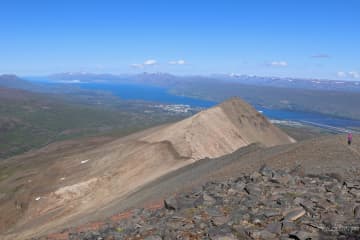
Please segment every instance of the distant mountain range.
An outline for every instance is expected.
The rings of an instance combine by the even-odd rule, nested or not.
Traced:
[[[145,72],[141,74],[131,75],[98,74],[81,72],[82,73],[61,73],[48,76],[49,80],[62,81],[72,81],[76,80],[86,82],[129,82],[142,83],[163,86],[172,86],[185,83],[198,82],[211,82],[218,81],[243,84],[248,85],[287,88],[294,88],[314,90],[346,91],[357,92],[355,91],[360,91],[360,81],[346,81],[334,80],[314,79],[292,78],[268,77],[255,76],[231,74],[215,74],[208,76],[188,75],[190,76],[177,76],[166,73],[149,73]]]
[[[23,89],[27,89],[27,90],[36,88],[35,87],[34,84],[28,81],[22,79],[15,75],[0,75],[0,87],[10,88]]]
[[[69,72],[65,73],[59,73],[40,78],[61,83],[77,83],[82,82],[105,83],[132,83],[143,84],[166,87],[179,87],[185,84],[208,83],[224,82],[227,83],[236,83],[245,85],[269,87],[301,89],[331,91],[337,91],[360,92],[360,81],[346,81],[334,80],[314,79],[292,78],[267,77],[231,74],[216,74],[208,76],[199,76],[195,75],[183,76],[178,76],[166,73],[144,73],[132,75],[128,74],[115,75],[113,74],[100,74],[81,72]],[[16,88],[29,90],[34,89],[39,89],[38,85],[23,79],[15,75],[0,75],[0,87]]]
[[[105,83],[114,84],[119,83],[147,85],[165,88],[170,93],[174,95],[183,96],[218,102],[220,102],[234,96],[238,96],[255,106],[274,109],[282,109],[294,111],[315,112],[340,117],[356,119],[360,119],[360,110],[357,103],[360,102],[360,82],[354,81],[344,81],[288,78],[264,77],[229,74],[231,75],[191,76],[177,76],[165,73],[145,73],[133,75],[120,75],[85,73],[62,73],[40,78],[46,81],[55,82],[59,84],[43,84],[32,82],[24,82],[13,76],[3,76],[0,80],[0,86],[15,87],[32,91],[38,91],[52,93],[57,93],[61,92],[76,97],[78,93],[87,90],[76,84],[83,82],[101,84]],[[111,91],[106,94],[112,95]]]
[[[77,80],[85,82],[99,82],[99,81],[111,83],[131,83],[142,84],[167,88],[169,92],[176,95],[196,98],[213,101],[220,102],[237,95],[253,105],[275,109],[282,109],[294,111],[313,112],[347,118],[360,119],[360,110],[357,103],[360,102],[360,82],[352,81],[321,80],[313,79],[282,78],[272,77],[263,77],[231,74],[229,75],[222,74],[207,76],[179,76],[163,73],[144,73],[136,75],[115,75],[79,73],[65,73],[51,76],[48,78],[54,81],[62,81],[66,79],[69,81]]]
[[[290,78],[268,77],[230,74],[231,75],[214,75],[215,78],[225,79],[227,81],[237,82],[243,84],[263,86],[281,87],[288,88],[295,88],[317,90],[327,90],[356,91],[360,91],[360,81],[348,81],[334,80],[318,79]]]

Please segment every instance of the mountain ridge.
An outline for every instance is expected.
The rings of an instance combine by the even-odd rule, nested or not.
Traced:
[[[204,110],[189,118],[173,124],[163,129],[162,132],[157,132],[144,138],[145,141],[154,142],[167,140],[173,143],[175,148],[182,156],[187,156],[196,160],[207,157],[217,157],[226,154],[253,143],[258,142],[266,146],[272,146],[280,144],[286,144],[296,142],[291,138],[275,127],[264,117],[252,107],[237,97],[234,97],[210,109]]]
[[[120,204],[123,198],[145,184],[152,181],[165,174],[207,157],[214,157],[224,155],[257,141],[265,146],[292,143],[292,139],[272,125],[254,109],[238,98],[234,98],[222,104],[201,112],[187,119],[171,124],[154,128],[112,141],[85,151],[76,150],[45,153],[41,151],[16,162],[27,171],[16,171],[0,183],[0,189],[7,187],[7,191],[16,191],[11,194],[5,196],[6,201],[1,206],[5,214],[0,219],[1,229],[8,228],[7,234],[16,233],[18,237],[31,236],[36,233],[43,233],[69,223],[81,215],[85,220],[92,209],[101,208],[112,202]],[[238,115],[244,120],[236,126],[229,118],[237,119],[230,114]],[[7,216],[15,216],[10,220],[14,223],[9,225]],[[262,132],[270,136],[264,140]],[[241,135],[243,129],[248,129],[245,135]],[[13,205],[14,200],[21,205]],[[5,163],[11,165],[11,161],[5,161]],[[223,108],[227,109],[225,114]]]
[[[185,196],[191,190],[193,194],[202,190],[198,187],[206,183],[210,184],[221,181],[224,184],[235,179],[244,174],[247,175],[266,165],[277,170],[295,172],[303,177],[304,170],[310,178],[317,177],[325,182],[330,177],[336,179],[341,183],[344,179],[348,177],[348,171],[355,169],[360,169],[360,155],[352,152],[351,149],[360,150],[360,144],[355,144],[351,147],[347,147],[346,136],[342,135],[328,136],[308,140],[294,144],[264,148],[257,144],[253,144],[247,147],[242,148],[231,154],[215,159],[202,159],[159,178],[127,196],[122,205],[111,204],[106,208],[100,208],[96,210],[98,217],[94,218],[90,222],[78,222],[85,225],[75,228],[74,225],[64,225],[62,233],[64,235],[69,234],[69,230],[78,237],[83,236],[84,232],[92,234],[103,230],[95,228],[98,226],[105,226],[109,219],[102,217],[111,215],[111,219],[118,225],[118,219],[122,219],[130,212],[135,213],[141,208],[148,209],[160,209],[165,207],[161,202],[165,199],[170,205],[170,199],[174,194]],[[260,176],[257,172],[248,177],[254,179]],[[267,173],[260,169],[261,174]],[[329,148],[333,148],[331,152],[327,151]],[[279,179],[271,183],[276,184]],[[51,236],[59,236],[55,234],[49,236],[52,240]],[[290,155],[294,155],[294,158],[289,158]],[[305,151],[305,156],[300,154]],[[344,156],[340,160],[339,156]],[[156,218],[156,222],[161,218]],[[286,180],[280,178],[281,181]]]

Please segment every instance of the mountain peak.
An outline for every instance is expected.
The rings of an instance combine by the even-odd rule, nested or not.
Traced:
[[[226,100],[219,104],[219,106],[223,107],[230,106],[245,106],[246,104],[246,107],[250,107],[250,105],[240,98],[236,96],[234,96]]]
[[[5,75],[0,75],[0,87],[7,88],[12,88],[23,89],[30,90],[28,89],[33,89],[34,85],[33,83],[27,81],[22,79],[15,75],[9,74],[3,74]]]
[[[150,142],[157,142],[166,141],[170,142],[179,155],[196,160],[207,157],[211,158],[220,156],[231,153],[239,148],[247,146],[253,143],[260,143],[266,146],[271,146],[291,143],[295,141],[269,122],[264,116],[251,106],[238,97],[234,97],[214,107],[201,112],[191,117],[171,125],[143,139]]]
[[[0,209],[4,213],[0,218],[0,230],[11,226],[11,231],[16,233],[24,239],[33,234],[40,234],[66,224],[76,224],[84,217],[88,218],[96,216],[94,209],[106,209],[111,212],[118,206],[122,205],[122,200],[131,193],[155,180],[183,167],[191,166],[193,162],[201,163],[201,159],[221,157],[234,152],[239,149],[255,143],[265,146],[271,146],[291,143],[292,139],[272,124],[263,116],[248,104],[238,98],[232,98],[214,107],[203,111],[178,122],[149,129],[103,144],[90,148],[86,146],[73,151],[73,146],[59,150],[60,143],[52,145],[33,153],[12,159],[11,163],[25,162],[29,167],[29,171],[24,171],[13,176],[0,183],[4,186],[15,186],[19,179],[27,183],[31,180],[31,187],[8,199]],[[22,209],[23,215],[19,214],[19,208],[13,204],[18,199],[28,199],[26,208]],[[10,226],[9,219],[17,224]],[[37,222],[28,229],[30,222]],[[30,170],[34,171],[34,175],[29,175]]]
[[[18,80],[19,78],[19,77],[13,74],[0,74],[0,79],[5,79],[14,80]]]

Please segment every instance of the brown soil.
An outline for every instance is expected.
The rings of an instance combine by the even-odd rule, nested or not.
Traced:
[[[67,234],[69,230],[79,232],[78,229],[82,229],[91,226],[97,226],[101,223],[109,222],[109,219],[105,220],[106,216],[114,215],[110,218],[110,222],[127,218],[131,216],[131,209],[140,207],[157,209],[163,207],[163,199],[175,194],[184,192],[196,189],[205,183],[211,181],[226,181],[230,178],[236,178],[240,175],[258,170],[264,164],[276,169],[282,169],[287,168],[292,169],[301,164],[307,174],[315,174],[334,173],[345,180],[349,169],[358,169],[360,166],[360,143],[356,140],[360,139],[359,135],[354,136],[355,141],[351,147],[346,144],[346,135],[331,135],[294,144],[263,148],[258,144],[254,144],[240,149],[228,155],[212,159],[203,159],[164,175],[155,180],[150,182],[122,199],[121,204],[110,204],[98,210],[98,216],[93,215],[87,218],[88,221],[96,221],[91,224],[87,224],[74,230],[74,226],[63,233]],[[56,239],[51,235],[49,239]]]
[[[294,140],[272,125],[260,114],[254,109],[239,99],[235,98],[220,105],[202,112],[180,122],[154,128],[119,139],[92,139],[81,142],[75,141],[53,144],[39,150],[6,160],[0,164],[0,212],[0,228],[4,239],[22,239],[51,232],[69,225],[85,223],[92,219],[103,217],[108,213],[112,215],[119,206],[126,206],[126,199],[145,185],[152,182],[162,176],[207,157],[212,158],[229,154],[252,143],[257,142],[266,147],[294,142]]]

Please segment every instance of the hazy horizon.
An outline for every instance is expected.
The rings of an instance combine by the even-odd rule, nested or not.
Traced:
[[[45,74],[31,75],[20,75],[13,73],[0,73],[0,75],[14,75],[18,77],[22,78],[26,80],[37,81],[36,77],[37,78],[45,80],[47,77],[51,77],[53,76],[66,74],[70,75],[72,74],[76,76],[84,74],[84,76],[89,75],[108,75],[116,77],[127,76],[131,77],[132,76],[140,75],[145,74],[154,75],[158,74],[169,75],[176,77],[200,77],[216,79],[221,79],[221,77],[234,77],[234,79],[243,77],[256,78],[267,78],[282,79],[284,80],[289,79],[293,79],[313,81],[315,80],[322,81],[329,81],[360,82],[360,78],[345,79],[329,78],[317,78],[293,76],[281,76],[259,75],[242,74],[234,73],[220,73],[198,74],[187,74],[164,72],[146,72],[124,73],[102,72],[82,72],[58,72]]]

